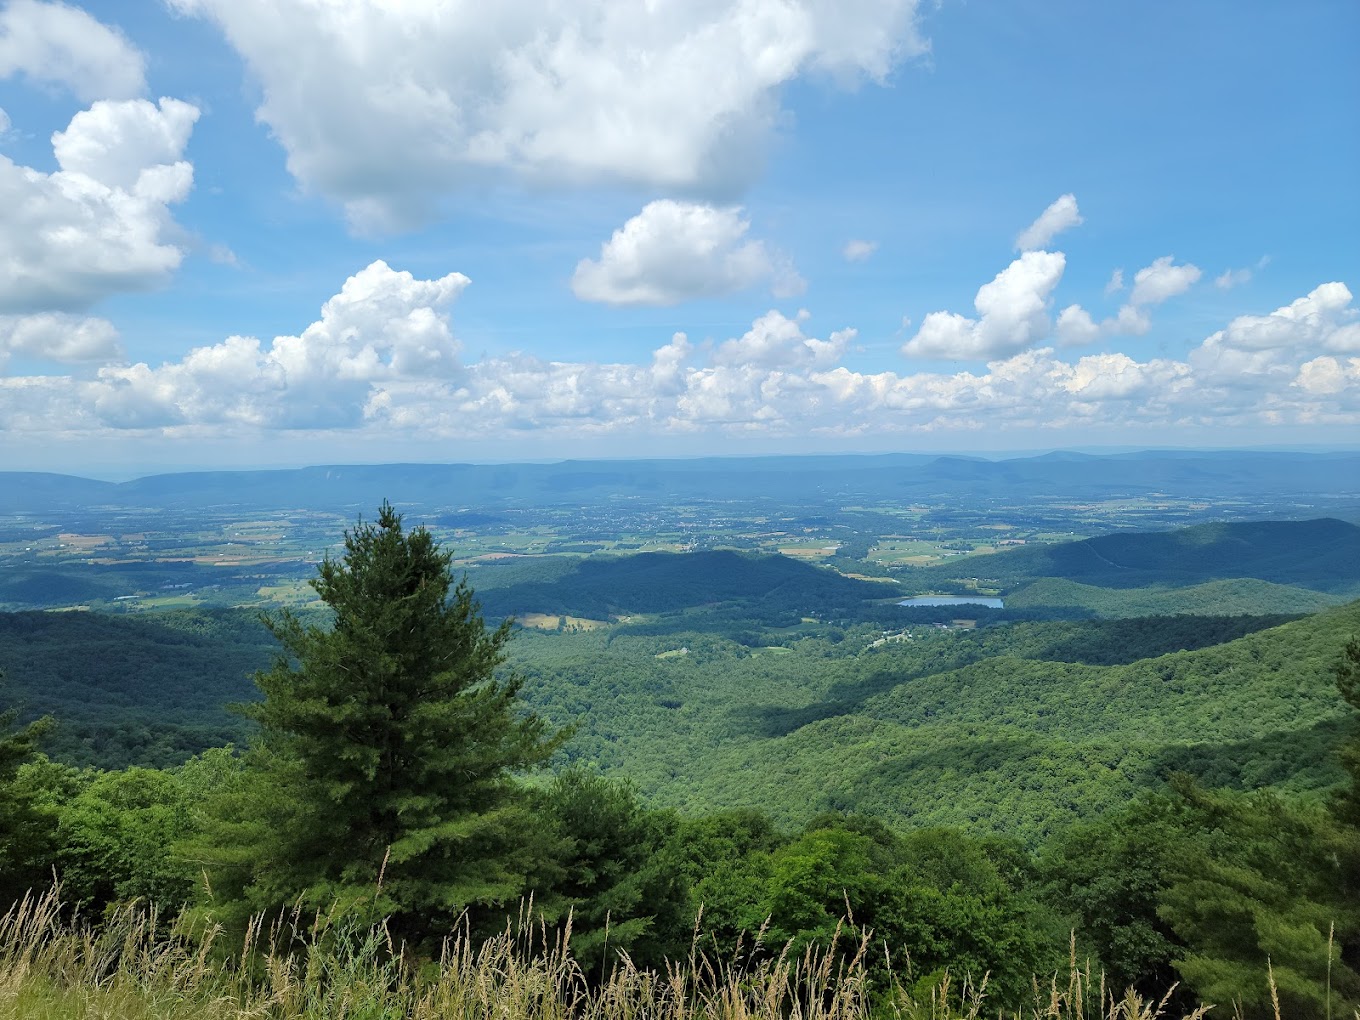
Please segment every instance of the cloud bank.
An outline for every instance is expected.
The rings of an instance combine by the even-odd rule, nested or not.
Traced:
[[[740,335],[719,343],[697,342],[677,332],[638,363],[559,362],[516,352],[465,362],[451,322],[452,307],[470,281],[459,273],[423,281],[378,261],[352,276],[306,329],[265,342],[236,335],[159,366],[110,364],[84,376],[0,376],[0,427],[11,433],[66,435],[157,434],[267,435],[281,430],[436,438],[502,437],[530,431],[569,438],[605,435],[882,435],[1008,427],[1067,428],[1360,422],[1360,314],[1346,285],[1331,281],[1272,313],[1238,316],[1180,360],[1101,353],[1066,360],[1047,345],[1014,351],[1014,336],[1043,339],[1037,325],[1051,280],[1061,273],[1061,256],[1029,252],[997,277],[964,335],[1004,335],[1003,352],[977,370],[953,372],[860,372],[845,364],[856,334],[848,328],[820,337],[808,332],[808,318],[768,311]],[[72,358],[105,350],[110,340],[95,331],[73,345]]]

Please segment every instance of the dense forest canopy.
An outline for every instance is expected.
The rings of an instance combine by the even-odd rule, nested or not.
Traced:
[[[725,549],[497,558],[456,567],[453,552],[386,506],[322,561],[311,586],[321,599],[276,612],[198,607],[136,613],[0,613],[0,668],[6,673],[0,779],[7,838],[0,842],[0,879],[11,896],[56,870],[65,894],[96,910],[138,896],[226,923],[243,938],[248,914],[298,901],[351,904],[355,925],[382,917],[414,947],[426,947],[460,915],[485,937],[530,893],[545,925],[572,923],[578,958],[604,973],[620,951],[647,966],[682,956],[698,930],[714,952],[755,964],[776,946],[831,948],[872,931],[889,962],[867,964],[869,983],[901,980],[890,965],[894,946],[911,955],[909,995],[927,996],[946,974],[988,974],[991,1002],[1016,1007],[1035,976],[1063,968],[1069,931],[1116,985],[1159,997],[1179,980],[1178,1003],[1233,997],[1244,1016],[1270,1016],[1272,989],[1299,1016],[1358,1000],[1355,683],[1360,602],[1350,602],[1356,528],[1336,520],[1219,525],[1012,549],[927,567],[875,567],[867,545],[842,547],[825,563]],[[899,606],[913,588],[967,588],[1001,587],[1006,608]],[[1043,587],[1101,595],[1027,606],[1023,594]],[[1244,615],[1213,592],[1258,599]],[[443,647],[469,667],[442,673]],[[1295,613],[1298,592],[1324,600]]]

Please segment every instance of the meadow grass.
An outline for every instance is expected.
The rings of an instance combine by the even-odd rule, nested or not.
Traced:
[[[1174,1020],[1164,1004],[1112,993],[1072,956],[1068,977],[1034,981],[1033,1004],[1016,1012],[995,1010],[988,1002],[985,976],[975,983],[945,977],[925,994],[911,996],[899,982],[870,995],[866,941],[851,952],[809,950],[800,955],[782,954],[747,967],[726,965],[693,948],[689,956],[659,971],[636,968],[624,954],[607,977],[589,981],[570,953],[570,930],[555,936],[522,917],[494,939],[475,941],[465,933],[448,938],[438,960],[407,959],[382,925],[356,931],[295,913],[270,925],[254,924],[244,952],[227,954],[220,929],[169,919],[136,904],[119,907],[95,924],[49,893],[25,899],[0,920],[0,1020],[457,1020],[979,1020],[991,1016],[1023,1020]],[[1200,1020],[1207,1008],[1201,1006],[1182,1020]]]

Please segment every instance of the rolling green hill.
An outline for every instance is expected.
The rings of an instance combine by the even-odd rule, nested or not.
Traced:
[[[1298,586],[1277,584],[1253,578],[1224,579],[1182,587],[1107,588],[1061,578],[1042,578],[1025,584],[1006,595],[1006,604],[1009,609],[1068,608],[1102,617],[1133,617],[1186,614],[1206,615],[1282,613],[1313,613],[1344,604],[1347,596],[1330,594]]]
[[[521,643],[515,659],[531,678],[526,690],[535,704],[558,722],[579,721],[581,728],[568,755],[635,779],[653,799],[691,810],[757,805],[791,822],[825,809],[870,811],[895,823],[958,824],[1037,840],[1057,828],[1124,802],[1138,790],[1159,784],[1173,767],[1246,787],[1277,784],[1313,789],[1336,781],[1340,772],[1331,758],[1344,714],[1330,671],[1348,636],[1360,632],[1360,602],[1208,647],[1106,666],[998,654],[999,634],[926,633],[913,640],[868,647],[854,634],[835,645],[816,638],[792,642],[789,654],[768,657],[699,636],[669,640],[689,654],[657,659],[667,642],[580,635],[549,646],[543,639]],[[1034,628],[1073,626],[1037,623],[1015,635],[1017,651],[1050,656]]]
[[[981,557],[966,557],[942,566],[918,571],[918,576],[985,577],[1008,589],[1035,578],[1060,578],[1108,588],[1187,586],[1225,578],[1251,578],[1327,592],[1348,593],[1360,585],[1360,527],[1339,520],[1327,518],[1303,521],[1220,522],[1161,532],[1116,533],[1072,542],[1014,549]]]
[[[576,560],[566,571],[551,570],[552,580],[524,580],[516,584],[478,590],[486,615],[495,617],[532,612],[600,618],[627,614],[668,612],[738,600],[757,603],[764,611],[800,613],[847,611],[870,599],[882,599],[885,595],[883,583],[857,580],[782,556],[715,551],[685,554],[655,553]]]

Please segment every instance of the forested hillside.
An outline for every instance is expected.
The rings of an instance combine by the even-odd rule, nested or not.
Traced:
[[[1309,615],[1213,613],[1048,620],[1055,608],[903,607],[881,582],[779,557],[712,551],[589,558],[513,557],[477,567],[483,604],[532,623],[487,628],[450,555],[384,505],[378,520],[347,533],[344,559],[324,559],[314,588],[326,603],[260,618],[245,609],[0,614],[0,667],[7,679],[0,741],[0,899],[57,876],[88,917],[112,916],[127,899],[189,907],[191,924],[219,925],[232,946],[250,938],[249,914],[297,904],[343,911],[339,940],[305,950],[316,960],[377,919],[419,959],[456,923],[471,946],[504,930],[521,897],[532,897],[540,936],[552,943],[570,922],[584,981],[594,989],[620,951],[649,967],[682,958],[697,938],[720,959],[768,967],[785,944],[857,972],[873,1002],[929,1003],[947,974],[988,975],[988,1001],[1013,1010],[1033,994],[1034,978],[1066,967],[1070,935],[1112,982],[1189,1008],[1202,997],[1236,996],[1250,1018],[1271,1016],[1269,974],[1296,1011],[1360,999],[1350,861],[1360,859],[1360,815],[1355,812],[1360,600]],[[1182,579],[1244,561],[1260,574],[1292,570],[1232,528],[1098,547],[1151,577],[1167,555]],[[1305,551],[1320,530],[1344,542],[1349,532],[1325,522],[1293,533],[1313,579],[1335,566]],[[1187,588],[1109,587],[1050,577],[1050,582],[1145,598]],[[1091,547],[1076,542],[1042,563],[1085,563]],[[37,941],[95,938],[49,921]],[[0,960],[30,937],[0,924]],[[855,940],[872,932],[885,951],[851,960]],[[1092,1009],[1086,993],[1069,992],[1068,1010]]]
[[[1072,614],[1114,618],[1135,618],[1152,615],[1196,614],[1205,615],[1231,614],[1312,613],[1350,602],[1348,596],[1329,594],[1303,587],[1275,584],[1253,578],[1218,580],[1181,587],[1106,588],[1059,578],[1041,578],[1007,593],[1006,604],[1012,611],[1068,612]]]
[[[253,730],[245,721],[226,712],[225,705],[257,696],[250,676],[277,656],[278,645],[253,613],[229,610],[199,611],[137,616],[111,616],[94,613],[0,613],[0,672],[7,681],[0,693],[7,703],[20,705],[26,718],[49,714],[59,721],[44,745],[53,756],[75,764],[119,767],[131,764],[161,766],[176,764],[207,748],[246,741]]]
[[[1218,786],[1316,788],[1335,782],[1339,711],[1326,671],[1350,628],[1360,629],[1354,604],[1281,626],[1286,617],[1194,615],[1025,623],[1025,609],[975,610],[977,630],[937,629],[960,610],[907,610],[882,597],[882,582],[860,581],[786,558],[708,552],[580,559],[510,560],[476,572],[494,583],[478,592],[490,618],[533,611],[559,630],[527,630],[510,646],[511,664],[526,676],[525,697],[555,723],[578,728],[563,758],[635,780],[648,798],[692,810],[755,806],[791,823],[824,809],[869,811],[896,822],[961,824],[1036,840],[1076,818],[1093,817],[1182,769]],[[240,609],[117,616],[83,613],[0,613],[0,666],[27,718],[52,713],[61,723],[46,739],[51,754],[75,764],[168,766],[210,746],[249,741],[252,727],[222,706],[256,696],[249,675],[269,665],[277,647],[255,614]],[[1154,544],[1164,551],[1199,541],[1218,564],[1225,532],[1194,529],[1189,538]],[[1155,567],[1144,535],[1125,543],[1127,560]],[[1101,589],[1159,604],[1157,589]],[[1082,553],[1058,552],[1061,561],[1079,561]]]
[[[634,779],[650,797],[691,810],[757,806],[791,822],[823,810],[866,811],[899,824],[954,824],[1036,840],[1078,818],[1095,816],[1182,769],[1215,784],[1249,789],[1269,785],[1316,789],[1339,781],[1334,755],[1345,710],[1336,698],[1330,670],[1350,634],[1360,631],[1360,602],[1197,650],[1166,652],[1169,644],[1195,648],[1197,626],[1226,637],[1254,625],[1252,621],[1206,618],[1091,624],[1013,624],[970,632],[919,629],[907,640],[883,641],[871,628],[784,638],[785,644],[753,649],[702,633],[641,637],[595,633],[548,637],[526,635],[514,649],[515,662],[529,677],[525,695],[552,719],[583,721],[568,756]]]
[[[1010,591],[1049,577],[1109,589],[1186,587],[1222,579],[1252,579],[1325,593],[1355,596],[1360,590],[1360,527],[1335,519],[1296,521],[1214,523],[1163,532],[1109,534],[1075,542],[1007,550],[981,558],[966,558],[916,575],[938,579],[983,578],[988,585]]]
[[[893,594],[880,583],[854,579],[781,556],[756,556],[727,550],[686,554],[660,553],[579,560],[552,581],[530,581],[481,589],[482,606],[493,618],[529,612],[607,619],[621,615],[654,614],[719,603],[742,602],[745,611],[757,616],[801,615],[855,616],[864,602]]]

